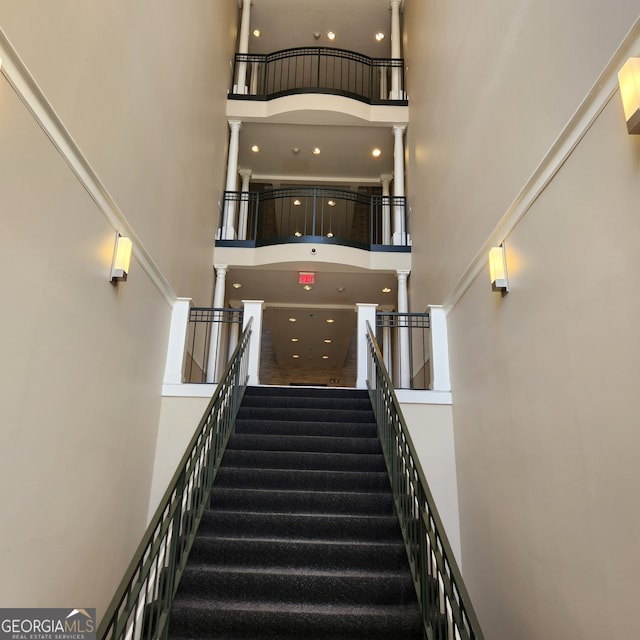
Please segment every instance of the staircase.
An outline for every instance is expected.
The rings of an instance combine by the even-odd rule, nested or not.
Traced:
[[[213,488],[210,508],[205,512],[172,608],[168,635],[172,640],[221,639],[230,640],[257,639],[422,639],[421,617],[410,573],[368,395],[365,391],[307,388],[248,387],[246,391],[236,425]]]

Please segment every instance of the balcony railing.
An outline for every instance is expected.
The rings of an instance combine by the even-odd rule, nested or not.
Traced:
[[[410,251],[410,246],[405,197],[375,195],[331,188],[299,187],[256,192],[227,191],[224,195],[221,230],[218,245],[230,240],[233,246],[262,246],[300,242],[310,242],[342,245],[374,251]]]
[[[234,99],[265,100],[301,93],[322,93],[345,96],[371,104],[393,104],[406,105],[407,101],[404,89],[404,59],[377,59],[343,49],[320,47],[306,47],[284,50],[265,55],[249,54],[236,54],[233,72],[233,85],[229,97]]]

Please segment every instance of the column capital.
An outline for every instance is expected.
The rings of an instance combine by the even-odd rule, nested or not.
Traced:
[[[403,135],[405,130],[406,130],[406,125],[395,124],[397,125],[393,125],[392,130],[393,135],[397,137],[398,134]]]
[[[252,170],[250,169],[239,169],[238,171],[239,175],[243,178],[250,178],[252,174]]]
[[[216,276],[224,278],[226,275],[228,269],[228,265],[226,264],[214,264],[214,267],[216,272]]]
[[[228,122],[229,126],[232,131],[238,131],[241,129],[242,125],[242,121],[238,120],[229,120]]]
[[[403,0],[390,0],[390,5],[391,9],[395,9],[394,8],[400,9],[402,6]]]
[[[397,278],[399,282],[403,280],[406,281],[409,276],[411,272],[410,270],[396,270]]]
[[[386,183],[390,183],[393,179],[393,174],[381,174],[380,176],[380,180],[383,185],[386,181]]]

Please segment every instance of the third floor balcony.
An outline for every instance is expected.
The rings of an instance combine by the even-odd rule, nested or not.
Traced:
[[[337,95],[354,99],[372,105],[406,106],[408,102],[405,91],[404,62],[403,58],[374,58],[343,49],[327,47],[303,47],[283,50],[267,54],[236,54],[233,71],[233,84],[229,94],[231,100],[269,100],[290,95],[310,93]]]

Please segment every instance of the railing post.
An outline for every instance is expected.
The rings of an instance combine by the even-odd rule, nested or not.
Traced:
[[[448,339],[446,315],[442,306],[436,305],[432,305],[428,307],[430,316],[430,344],[431,354],[430,361],[431,383],[431,389],[437,391],[451,391],[448,344]]]
[[[181,384],[183,381],[183,376],[186,353],[186,345],[189,315],[191,298],[178,298],[174,304],[172,312],[164,376],[163,380],[164,384]]]
[[[372,328],[376,326],[376,314],[377,304],[363,303],[357,303],[357,376],[356,387],[359,389],[367,389],[367,383],[368,353],[367,332],[368,333],[367,322]]]
[[[262,321],[264,300],[243,300],[244,313],[243,322],[243,332],[252,317],[253,318],[252,331],[252,335],[249,344],[248,385],[259,385],[260,356],[262,333]]]

